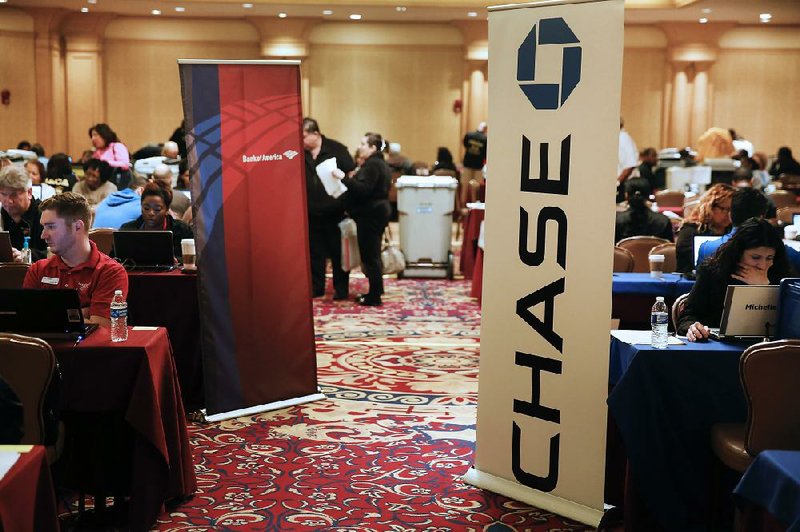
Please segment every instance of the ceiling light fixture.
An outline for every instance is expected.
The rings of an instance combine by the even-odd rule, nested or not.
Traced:
[[[362,19],[362,15],[360,14],[350,14],[349,17],[352,20],[360,20]]]
[[[97,0],[87,0],[87,3],[92,4],[92,5],[97,4]]]
[[[324,10],[323,9],[322,14],[325,16],[329,16],[333,14],[333,11],[328,9]]]
[[[768,23],[772,20],[772,15],[769,13],[761,13],[759,16],[761,22],[764,23]]]
[[[161,11],[157,9],[153,9],[151,12],[151,14],[156,16],[161,15]]]
[[[288,16],[288,14],[283,12],[279,13],[278,12],[278,17],[281,18],[287,18]]]
[[[246,9],[250,9],[253,8],[253,4],[251,3],[244,3],[243,2],[242,7]]]
[[[471,11],[467,13],[468,18],[469,17],[477,17],[478,15],[478,13],[473,11]]]
[[[89,11],[90,10],[86,7],[82,7],[84,8],[81,8],[81,12],[84,13],[88,13]],[[4,1],[3,3],[5,3]]]
[[[702,8],[702,13],[705,14],[709,14],[713,11],[712,10],[711,8],[704,8],[703,10]]]
[[[699,23],[701,24],[705,24],[708,23],[709,18],[703,17],[699,19]]]
[[[177,6],[173,9],[177,12],[185,12],[186,8],[181,6]]]
[[[405,12],[407,11],[407,7],[403,6],[398,6],[395,8],[397,12]]]

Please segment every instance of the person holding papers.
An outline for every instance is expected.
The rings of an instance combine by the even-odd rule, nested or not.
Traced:
[[[106,327],[110,326],[110,304],[116,289],[122,290],[123,296],[127,296],[128,286],[127,274],[121,264],[99,251],[88,235],[91,213],[87,200],[78,193],[66,192],[44,200],[40,206],[43,238],[52,251],[53,256],[36,262],[30,267],[23,283],[23,288],[42,288],[46,289],[69,288],[77,290],[85,320]]]
[[[359,297],[357,301],[360,305],[371,306],[378,306],[382,304],[383,286],[381,256],[381,238],[390,218],[391,208],[388,198],[391,181],[391,172],[383,157],[385,142],[379,133],[367,133],[363,138],[359,147],[359,154],[365,161],[354,176],[340,178],[347,189],[343,196],[346,208],[355,221],[357,226],[359,249],[362,260],[362,269],[369,282],[369,292]]]
[[[697,280],[688,297],[685,306],[678,319],[677,335],[685,335],[690,342],[706,340],[709,336],[709,327],[719,327],[727,286],[734,284],[762,285],[779,283],[781,279],[790,275],[791,267],[787,260],[783,243],[769,222],[762,219],[752,218],[742,224],[729,240],[708,260],[698,267]]]
[[[344,217],[344,205],[341,198],[341,183],[332,177],[332,171],[337,170],[349,175],[356,167],[345,145],[321,135],[318,123],[312,118],[304,118],[303,123],[303,140],[305,154],[310,248],[312,279],[312,294],[315,298],[324,296],[326,283],[325,274],[327,258],[332,261],[334,300],[343,300],[349,297],[349,272],[342,270],[341,257],[341,236],[338,224]],[[327,179],[329,186],[338,185],[328,192],[322,179]]]

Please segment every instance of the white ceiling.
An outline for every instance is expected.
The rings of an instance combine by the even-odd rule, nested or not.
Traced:
[[[5,5],[11,7],[61,7],[75,12],[87,7],[91,12],[110,12],[134,16],[152,16],[151,11],[158,8],[162,17],[221,17],[240,18],[254,16],[276,16],[282,12],[291,17],[306,17],[335,20],[347,20],[351,13],[361,13],[364,21],[428,21],[432,22],[486,19],[486,6],[507,2],[501,1],[457,0],[332,0],[326,3],[315,0],[296,0],[291,3],[278,0],[250,0],[252,8],[244,8],[242,0],[6,0]],[[745,24],[759,24],[759,13],[773,13],[772,25],[800,24],[800,0],[628,0],[625,17],[627,23],[654,23],[668,21],[696,21],[701,17],[707,17],[710,22],[721,21]],[[688,4],[683,7],[666,9],[645,7],[649,4],[670,2],[674,4]],[[325,9],[333,10],[333,15],[322,15]],[[175,11],[175,7],[184,7],[185,11],[181,13]],[[478,13],[476,17],[469,17],[470,12]],[[405,7],[405,11],[397,11],[398,6]],[[704,13],[703,9],[710,9],[710,13]]]

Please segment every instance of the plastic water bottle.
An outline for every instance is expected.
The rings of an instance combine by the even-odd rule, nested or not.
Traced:
[[[21,251],[21,258],[23,263],[30,264],[32,263],[32,258],[30,246],[29,244],[30,238],[29,236],[25,236],[24,239],[23,247]]]
[[[658,296],[652,308],[651,315],[651,325],[652,329],[651,338],[651,343],[652,347],[659,349],[667,348],[668,342],[668,319],[667,306],[664,301],[664,297]]]
[[[126,341],[128,337],[127,320],[127,304],[124,298],[121,290],[116,290],[113,297],[110,310],[111,324],[111,342],[121,342]]]

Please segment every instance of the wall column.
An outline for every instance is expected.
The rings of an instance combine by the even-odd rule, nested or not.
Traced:
[[[458,27],[464,37],[465,51],[465,74],[462,86],[462,100],[461,129],[460,133],[461,139],[468,132],[476,129],[479,123],[484,121],[488,122],[488,24],[484,21],[453,21],[453,25]],[[458,161],[463,157],[463,146],[459,147]]]
[[[62,25],[66,46],[65,58],[66,100],[67,110],[66,119],[67,139],[67,152],[74,160],[79,158],[84,149],[92,149],[87,132],[92,125],[106,121],[105,92],[105,82],[102,53],[105,27],[115,16],[108,14],[87,14],[71,14]]]

